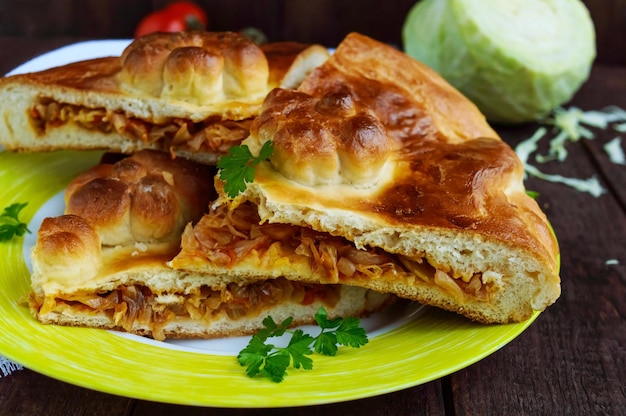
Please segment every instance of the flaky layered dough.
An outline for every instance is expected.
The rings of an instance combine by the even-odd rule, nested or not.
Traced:
[[[383,125],[391,143],[389,166],[381,172],[371,187],[355,187],[350,180],[331,184],[310,184],[285,173],[285,161],[279,156],[262,163],[256,169],[254,180],[234,202],[223,196],[220,201],[234,209],[246,201],[256,204],[261,223],[289,224],[344,238],[363,250],[377,248],[428,266],[432,272],[432,282],[339,278],[339,282],[373,288],[455,311],[482,322],[506,322],[527,319],[534,310],[543,310],[557,299],[560,293],[558,269],[558,245],[545,216],[533,199],[526,195],[523,183],[523,167],[513,150],[491,129],[475,106],[432,71],[399,51],[361,35],[351,34],[341,43],[332,57],[309,76],[298,89],[299,97],[272,116],[294,125],[312,121],[310,101],[336,95],[348,96],[355,106],[368,108],[375,119]],[[263,112],[252,128],[252,134],[244,143],[256,150],[265,140],[299,143],[301,129],[282,128],[279,134],[266,120]],[[478,275],[482,284],[491,286],[488,300],[455,295],[444,281],[469,282]],[[299,173],[313,168],[324,149],[307,148],[309,162],[291,167]],[[349,119],[339,110],[335,110],[334,137],[350,130]],[[369,163],[351,165],[368,175]],[[286,113],[299,111],[307,115],[291,119]],[[352,157],[362,157],[354,150]]]
[[[237,33],[191,31],[175,33],[156,33],[134,40],[124,51],[122,56],[87,60],[35,73],[12,76],[0,79],[0,142],[7,150],[28,151],[47,151],[59,149],[102,149],[116,152],[129,153],[146,148],[164,150],[207,163],[213,163],[233,145],[239,144],[248,134],[249,122],[258,114],[263,99],[273,87],[296,87],[308,73],[328,57],[326,49],[318,45],[307,45],[290,42],[280,42],[261,47]]]

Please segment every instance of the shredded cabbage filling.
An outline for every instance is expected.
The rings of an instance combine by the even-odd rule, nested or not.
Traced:
[[[279,278],[241,286],[233,283],[222,289],[212,289],[206,285],[187,293],[158,294],[141,285],[120,286],[115,290],[104,293],[81,293],[56,297],[49,297],[31,300],[40,315],[57,312],[62,313],[67,308],[89,314],[104,314],[114,322],[116,327],[132,333],[138,327],[148,327],[154,339],[161,340],[165,339],[164,329],[166,324],[176,320],[190,319],[210,322],[218,316],[227,315],[229,319],[235,320],[256,315],[265,308],[287,301],[304,305],[308,305],[318,300],[328,307],[334,307],[339,300],[340,286],[334,285],[311,284],[290,281],[283,278]]]
[[[119,111],[113,111],[102,108],[91,108],[59,102],[49,99],[41,98],[30,111],[30,117],[35,128],[38,132],[42,133],[51,128],[58,127],[71,122],[89,130],[98,130],[106,133],[113,132],[147,143],[161,143],[164,149],[175,149],[182,146],[187,149],[195,151],[208,151],[226,154],[230,147],[237,145],[249,135],[250,119],[238,121],[222,120],[218,118],[210,118],[201,122],[194,122],[180,118],[174,118],[164,123],[156,123],[129,116]]]
[[[386,252],[378,248],[358,249],[349,240],[303,227],[284,224],[259,223],[258,212],[252,204],[244,203],[231,211],[222,205],[203,217],[195,227],[186,230],[182,238],[183,253],[191,253],[193,257],[204,256],[212,263],[232,268],[250,256],[259,258],[262,263],[275,264],[275,259],[286,258],[293,263],[305,261],[321,282],[329,283],[349,283],[361,280],[379,280],[397,283],[403,279],[408,285],[417,281],[440,287],[459,301],[470,298],[481,301],[488,301],[490,296],[499,287],[496,281],[484,281],[482,273],[478,272],[468,277],[455,277],[430,265],[425,258],[416,259]]]

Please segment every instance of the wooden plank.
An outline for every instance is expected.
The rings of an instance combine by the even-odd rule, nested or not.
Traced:
[[[209,21],[209,30],[214,31],[239,31],[247,27],[254,27],[261,30],[272,41],[281,40],[282,20],[282,2],[274,0],[261,0],[252,2],[239,0],[220,0],[204,1],[198,0],[197,3],[207,12]]]
[[[560,239],[562,252],[562,295],[555,305],[549,308],[527,332],[497,354],[452,377],[456,414],[619,414],[624,407],[623,387],[626,383],[625,367],[626,317],[626,275],[624,267],[624,237],[626,233],[625,217],[613,200],[607,197],[599,201],[582,194],[577,198],[559,196],[559,191],[553,191],[553,197],[543,203],[550,204],[549,215]],[[605,265],[606,258],[621,258],[621,266]]]
[[[61,0],[48,1],[44,0],[25,0],[21,1],[3,1],[3,12],[0,16],[0,26],[2,34],[27,37],[47,38],[54,36],[65,36],[111,38],[120,38],[132,36],[135,26],[143,16],[151,10],[149,0],[110,0],[106,1],[88,0],[83,1]]]
[[[15,372],[7,377],[0,378],[0,416],[19,416],[40,415],[59,416],[63,415],[84,416],[124,416],[128,414],[132,405],[132,400],[112,395],[97,392],[72,385],[35,373],[27,369]]]
[[[297,39],[307,42],[318,42],[330,47],[334,47],[349,33],[353,31],[359,32],[375,38],[383,42],[391,43],[397,46],[401,46],[401,32],[405,17],[415,0],[390,0],[385,2],[383,7],[380,1],[372,0],[355,2],[345,1],[332,1],[290,0],[285,2],[284,23],[284,39]]]
[[[622,0],[583,0],[589,11],[595,26],[597,51],[597,58],[596,62],[610,64],[617,64],[622,65],[626,64],[626,2]]]

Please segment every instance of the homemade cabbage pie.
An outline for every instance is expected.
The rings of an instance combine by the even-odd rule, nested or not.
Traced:
[[[349,34],[330,57],[322,47],[285,43],[259,47],[233,33],[183,33],[140,37],[119,57],[83,62],[35,74],[7,78],[0,82],[0,140],[9,150],[36,151],[70,148],[99,148],[133,154],[114,163],[103,163],[77,177],[67,188],[65,215],[44,220],[34,249],[31,306],[36,317],[43,322],[124,330],[157,338],[223,336],[254,332],[269,313],[278,321],[292,315],[295,324],[310,322],[318,306],[325,306],[331,316],[368,314],[400,297],[452,311],[485,324],[522,321],[553,303],[560,296],[559,247],[545,215],[523,187],[523,164],[472,103],[430,69],[392,47],[356,33]],[[269,140],[274,152],[254,167],[254,178],[238,196],[226,191],[222,171],[175,156],[182,155],[211,165],[233,145],[245,145],[255,157]]]

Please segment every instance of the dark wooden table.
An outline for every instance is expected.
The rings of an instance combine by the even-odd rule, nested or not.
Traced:
[[[558,302],[541,315],[523,334],[500,350],[466,369],[426,384],[381,396],[335,404],[283,409],[229,409],[189,407],[136,400],[93,391],[55,380],[26,369],[0,379],[0,415],[135,415],[362,415],[557,415],[626,415],[626,167],[611,163],[601,146],[617,135],[614,131],[598,131],[596,139],[570,144],[568,160],[550,167],[551,172],[582,179],[595,174],[609,192],[597,198],[564,186],[530,178],[527,187],[540,193],[539,200],[552,223],[559,238],[562,252],[562,295]],[[588,110],[613,105],[626,109],[626,67],[598,65],[594,68],[590,79],[570,104]],[[42,40],[0,37],[0,72],[4,73],[37,54],[77,40],[65,38]],[[513,145],[532,134],[538,126],[527,125],[517,127],[497,128],[505,140]],[[617,259],[620,264],[606,264],[607,259]]]

